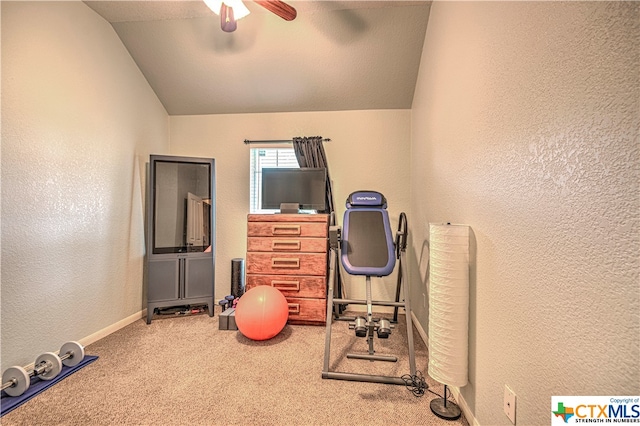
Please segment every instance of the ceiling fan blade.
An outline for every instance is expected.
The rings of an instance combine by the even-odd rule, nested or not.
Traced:
[[[295,8],[282,1],[278,0],[254,0],[254,2],[287,21],[291,21],[295,19],[297,15],[297,12]]]

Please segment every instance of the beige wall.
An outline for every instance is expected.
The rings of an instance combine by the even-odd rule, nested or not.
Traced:
[[[2,240],[1,313],[2,369],[12,365],[28,365],[43,351],[56,351],[66,340],[80,340],[142,310],[146,302],[143,298],[144,215],[143,210],[145,167],[149,152],[168,152],[168,115],[110,25],[81,2],[2,2]]]
[[[171,154],[178,155],[212,157],[216,159],[216,225],[216,297],[221,298],[230,292],[231,258],[246,258],[246,217],[249,211],[249,146],[243,143],[244,139],[258,140],[289,139],[295,136],[322,136],[332,140],[324,144],[334,189],[337,214],[341,225],[345,200],[351,192],[362,189],[378,190],[388,198],[390,218],[394,230],[397,225],[399,213],[409,209],[409,176],[410,110],[386,110],[378,111],[312,112],[294,113],[216,115],[198,116],[174,116],[170,117]],[[351,278],[345,275],[349,297],[364,298],[364,277]],[[395,294],[395,274],[384,279],[383,285],[374,285],[374,295],[393,298]]]
[[[472,245],[469,384],[460,391],[479,425],[510,425],[501,408],[505,383],[517,394],[517,425],[549,424],[552,395],[640,395],[639,312],[639,257],[640,99],[639,3],[605,2],[433,2],[412,112],[411,210],[414,259],[412,282],[414,293],[425,290],[428,261],[428,223],[447,221],[469,224],[473,232]],[[417,313],[426,327],[426,310]]]

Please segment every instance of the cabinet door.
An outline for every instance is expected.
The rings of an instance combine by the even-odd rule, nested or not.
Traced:
[[[189,298],[208,297],[213,296],[214,290],[214,269],[212,256],[194,258],[188,257],[185,260],[184,298]]]
[[[149,260],[148,267],[148,302],[154,302],[173,300],[179,298],[180,277],[180,269],[179,265],[180,259],[174,258],[173,259],[153,260]]]

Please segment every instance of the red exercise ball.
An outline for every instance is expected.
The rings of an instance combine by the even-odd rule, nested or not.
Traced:
[[[237,304],[235,312],[235,320],[239,331],[246,337],[253,340],[267,340],[272,338],[278,334],[283,329],[287,322],[289,313],[287,300],[279,290],[271,286],[264,285],[260,285],[245,292],[240,298]]]

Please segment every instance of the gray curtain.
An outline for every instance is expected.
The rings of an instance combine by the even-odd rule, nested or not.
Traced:
[[[331,183],[327,161],[323,145],[323,138],[320,136],[312,137],[293,137],[293,146],[299,166],[305,168],[326,168],[327,172],[326,199],[327,211],[334,214],[334,202]]]
[[[337,225],[337,218],[335,214],[335,206],[328,165],[323,145],[323,138],[320,136],[312,137],[293,137],[293,146],[299,166],[301,167],[322,168],[326,168],[327,172],[326,197],[327,211],[334,220],[330,225]],[[336,283],[334,290],[334,297],[344,298],[345,294],[343,285],[342,272],[340,268],[340,262],[336,266],[337,270]],[[348,305],[339,305],[333,314],[342,314],[346,309]]]

